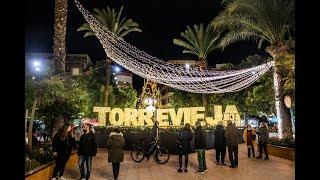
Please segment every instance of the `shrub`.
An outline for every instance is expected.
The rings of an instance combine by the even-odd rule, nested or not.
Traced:
[[[269,143],[272,145],[280,146],[284,147],[293,148],[294,150],[295,146],[295,140],[288,138],[279,139],[278,137],[272,137],[270,138],[269,139]]]
[[[29,157],[25,157],[25,171],[28,171],[33,169],[39,166],[40,166],[40,162],[39,162],[34,159],[30,159]]]
[[[53,158],[51,143],[44,143],[27,151],[25,157],[25,171],[27,171],[36,168],[36,167],[47,163],[54,160],[54,156]]]

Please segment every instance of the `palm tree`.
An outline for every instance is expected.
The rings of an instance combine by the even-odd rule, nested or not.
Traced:
[[[54,56],[55,68],[56,74],[62,74],[65,72],[65,68],[66,48],[66,44],[65,40],[66,32],[67,14],[68,8],[68,0],[55,0],[55,13],[54,34],[54,41],[53,50]]]
[[[279,63],[282,61],[283,57],[288,55],[295,47],[290,35],[292,29],[294,32],[295,4],[294,0],[233,0],[226,5],[226,9],[217,16],[210,24],[219,32],[226,32],[225,36],[223,37],[219,46],[223,48],[235,42],[246,40],[262,40],[268,42],[269,46],[265,49],[273,58],[275,60],[274,75],[274,85],[276,105],[276,109],[279,125],[283,125],[279,129],[279,136],[285,138],[291,138],[292,134],[290,112],[285,106],[283,97],[286,95],[283,89],[283,78],[279,68]]]
[[[181,32],[180,37],[181,35],[182,39],[174,39],[173,42],[176,45],[180,46],[184,48],[183,53],[187,53],[192,54],[197,56],[199,60],[198,63],[199,67],[203,70],[207,67],[207,63],[206,59],[208,55],[209,54],[218,47],[217,39],[220,37],[214,33],[213,29],[209,24],[204,30],[204,26],[205,25],[201,24],[199,25],[194,25],[192,29],[189,25],[187,28],[184,32]],[[207,115],[208,107],[208,98],[206,94],[202,94],[202,97],[203,105],[206,109],[205,112],[205,116]]]
[[[131,32],[142,32],[137,22],[135,22],[131,19],[127,19],[126,17],[122,18],[121,18],[123,7],[123,5],[117,13],[115,9],[110,9],[108,6],[106,10],[104,9],[100,10],[98,9],[94,9],[94,17],[99,20],[99,22],[107,28],[116,35],[122,38]],[[111,59],[107,57],[106,63],[105,82],[105,97],[104,106],[108,106],[109,93],[110,89],[110,77]],[[82,26],[77,29],[77,31],[86,31],[86,32],[83,37],[87,37],[95,35],[95,34],[90,27],[88,23],[84,23]]]

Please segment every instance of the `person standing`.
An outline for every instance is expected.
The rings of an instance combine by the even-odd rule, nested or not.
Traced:
[[[69,160],[73,145],[72,139],[70,137],[71,126],[68,124],[64,124],[58,131],[55,135],[52,142],[53,155],[55,158],[55,166],[53,171],[52,180],[65,180],[63,176],[66,163]]]
[[[157,121],[155,121],[153,126],[152,129],[152,134],[154,139],[157,140],[159,139],[159,122]]]
[[[269,159],[268,156],[267,148],[267,144],[269,139],[269,135],[268,128],[267,124],[264,122],[262,122],[261,126],[256,133],[259,135],[259,150],[260,148],[259,156],[256,158],[261,159],[262,157],[262,151],[264,151],[266,158],[265,156],[265,160]]]
[[[198,156],[199,170],[196,172],[202,173],[207,170],[205,154],[206,143],[206,139],[204,130],[202,128],[200,121],[198,121],[196,122],[195,139],[195,148],[198,154]]]
[[[123,137],[123,135],[116,127],[109,135],[109,137],[107,142],[108,154],[108,162],[110,162],[112,163],[113,171],[113,175],[115,180],[117,180],[119,174],[120,166],[120,162],[122,162],[124,157],[123,148],[124,150],[125,145],[125,141]]]
[[[190,152],[191,154],[191,141],[193,137],[193,135],[191,131],[191,128],[189,123],[186,123],[184,129],[179,133],[178,140],[178,145],[179,163],[179,167],[178,172],[182,173],[182,161],[183,155],[185,158],[185,165],[184,172],[188,172],[187,168],[188,164],[188,156]]]
[[[243,136],[244,141],[247,145],[248,151],[248,158],[252,157],[251,156],[251,151],[254,159],[255,157],[255,153],[254,146],[256,146],[255,140],[256,138],[256,134],[255,130],[250,126],[252,125],[247,125],[247,126],[244,131]]]
[[[79,159],[78,163],[81,177],[79,178],[82,180],[88,180],[90,177],[92,166],[92,157],[96,156],[97,152],[97,146],[95,138],[95,136],[91,130],[91,125],[89,124],[84,124],[83,127],[83,134],[82,134],[78,143],[78,152],[77,152]],[[85,162],[86,164],[86,169],[87,171],[85,173],[84,164]]]
[[[231,120],[228,120],[227,123],[227,127],[225,133],[226,142],[228,147],[228,151],[229,157],[231,164],[229,167],[232,168],[236,168],[238,165],[238,146],[239,142],[238,133],[238,128],[233,124]]]
[[[228,166],[225,163],[226,147],[225,132],[225,130],[223,126],[223,122],[221,120],[216,127],[216,129],[214,131],[214,146],[216,153],[216,163],[217,165]]]

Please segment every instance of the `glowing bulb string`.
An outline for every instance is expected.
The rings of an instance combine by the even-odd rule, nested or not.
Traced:
[[[102,45],[108,57],[118,64],[130,71],[146,79],[178,89],[185,91],[196,93],[222,93],[239,91],[251,85],[272,67],[274,66],[274,61],[270,62],[254,67],[238,70],[217,71],[215,70],[202,70],[198,67],[185,68],[182,66],[172,64],[152,56],[143,51],[140,50],[133,46],[111,32],[104,26],[76,0],[75,1],[78,8]]]

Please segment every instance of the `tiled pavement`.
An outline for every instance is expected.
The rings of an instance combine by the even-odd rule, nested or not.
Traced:
[[[145,159],[140,163],[136,163],[131,160],[130,152],[126,150],[125,155],[124,162],[121,163],[120,168],[119,180],[230,180],[295,180],[295,162],[272,156],[271,155],[269,160],[254,159],[247,157],[247,150],[245,145],[242,143],[239,147],[239,163],[238,168],[233,169],[225,167],[217,166],[215,163],[215,150],[206,150],[206,160],[208,171],[203,174],[196,173],[197,167],[198,165],[196,152],[189,155],[189,164],[188,168],[189,172],[185,173],[177,173],[178,161],[178,155],[171,155],[169,160],[166,164],[162,165],[157,164],[151,156],[149,162]],[[90,180],[113,180],[112,169],[111,163],[107,163],[107,151],[104,149],[99,149],[97,155],[93,160],[93,168]],[[66,179],[74,180],[79,179],[79,171],[77,165],[72,169],[66,169],[65,174]],[[228,155],[226,155],[226,163],[230,165]]]

